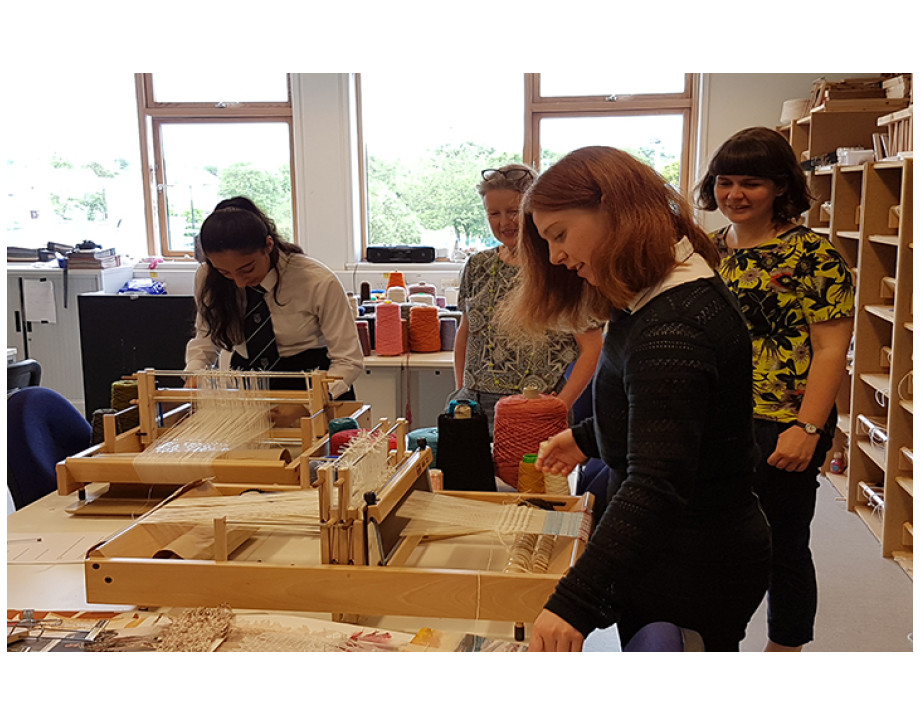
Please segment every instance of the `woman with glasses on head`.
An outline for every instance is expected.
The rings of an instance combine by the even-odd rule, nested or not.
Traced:
[[[196,335],[187,345],[185,370],[195,371],[218,367],[221,351],[226,354],[220,367],[245,370],[269,370],[279,372],[297,372],[321,369],[341,378],[329,384],[330,397],[354,400],[352,385],[363,369],[363,355],[352,310],[343,286],[331,270],[303,253],[301,248],[284,240],[269,217],[245,196],[220,201],[201,226],[198,243],[205,260],[197,272],[195,290],[197,308]],[[273,412],[275,424],[287,428],[303,414],[302,406],[278,406]],[[305,388],[305,381],[294,378],[273,378],[268,382],[272,387]]]
[[[488,418],[490,434],[493,430],[495,404],[503,397],[522,393],[525,387],[533,385],[542,393],[555,393],[570,409],[592,379],[600,351],[602,336],[600,328],[589,328],[577,333],[546,331],[538,341],[523,341],[515,336],[499,333],[494,322],[495,309],[515,285],[519,264],[516,253],[519,231],[519,209],[522,196],[537,176],[532,168],[522,164],[509,164],[500,168],[484,170],[477,189],[482,199],[490,227],[499,245],[472,255],[467,261],[461,273],[458,303],[462,316],[455,343],[454,366],[457,389],[450,398],[475,400]],[[566,371],[571,364],[572,368],[567,378]]]
[[[571,152],[542,174],[524,196],[521,240],[518,252],[522,265],[520,285],[500,312],[500,322],[535,330],[606,316],[609,320],[593,385],[593,417],[554,436],[536,461],[537,470],[564,475],[589,457],[600,457],[609,466],[608,503],[583,553],[559,583],[532,627],[531,651],[580,651],[589,632],[616,624],[623,649],[633,649],[651,627],[661,623],[700,634],[706,650],[736,650],[767,587],[770,547],[768,527],[752,490],[755,450],[751,420],[750,337],[736,301],[714,270],[719,260],[714,244],[697,225],[687,202],[656,171],[624,152],[608,147],[588,147]]]
[[[721,256],[720,274],[739,301],[753,339],[754,426],[761,454],[755,488],[771,526],[773,538],[773,567],[768,599],[768,651],[798,651],[812,639],[817,607],[817,582],[809,541],[818,485],[817,474],[833,441],[837,417],[834,400],[844,378],[854,312],[854,286],[846,262],[826,238],[799,224],[797,220],[811,205],[805,176],[789,143],[779,132],[760,126],[739,131],[717,150],[696,192],[700,208],[720,211],[731,223],[713,234]]]

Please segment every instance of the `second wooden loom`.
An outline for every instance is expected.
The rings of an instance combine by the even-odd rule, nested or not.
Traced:
[[[158,380],[212,374],[146,369],[136,373],[138,425],[121,433],[117,432],[117,414],[104,415],[103,442],[67,458],[57,465],[57,488],[60,496],[78,492],[79,501],[67,510],[72,514],[115,515],[133,514],[150,508],[152,504],[167,497],[188,480],[181,468],[171,477],[167,462],[163,464],[163,481],[153,485],[142,480],[135,465],[138,456],[187,415],[198,395],[196,388],[158,387]],[[291,490],[307,488],[310,484],[309,459],[328,453],[329,422],[336,417],[351,417],[365,428],[371,425],[371,406],[352,401],[331,401],[328,392],[329,377],[321,371],[307,374],[269,373],[269,377],[296,376],[307,381],[307,390],[261,390],[251,393],[273,404],[301,404],[307,409],[299,428],[272,428],[265,448],[235,453],[211,461],[212,481],[219,487],[238,492],[256,486],[263,490]],[[92,483],[110,484],[104,494],[89,501],[86,496],[86,487]]]

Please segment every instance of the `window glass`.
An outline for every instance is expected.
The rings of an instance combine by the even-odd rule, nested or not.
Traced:
[[[286,73],[244,72],[223,73],[211,71],[197,73],[183,70],[171,72],[156,72],[153,77],[154,101],[159,102],[283,102],[289,101],[287,77]]]
[[[74,245],[90,239],[106,247],[113,246],[121,256],[146,257],[147,243],[133,73],[95,69],[92,75],[55,71],[54,77],[22,73],[9,74],[4,83],[7,96],[23,103],[22,112],[5,114],[2,138],[4,174],[2,213],[7,245],[44,249],[48,242]]]
[[[161,133],[166,185],[165,196],[169,222],[169,246],[172,251],[191,251],[194,247],[194,239],[204,219],[220,200],[238,195],[247,196],[274,220],[278,229],[287,241],[294,241],[291,188],[289,127],[287,123],[172,123],[162,122]]]
[[[366,163],[368,238],[369,245],[423,245],[436,247],[438,257],[458,258],[463,252],[495,245],[476,187],[483,169],[521,161],[523,146],[523,74],[493,70],[485,77],[479,73],[361,73],[362,124]]]
[[[540,124],[541,170],[545,169],[564,155],[577,148],[590,145],[600,145],[613,146],[625,151],[656,169],[675,187],[679,187],[680,175],[680,164],[684,132],[682,115],[636,115],[632,116],[600,116],[554,117],[542,119]]]
[[[608,71],[579,71],[578,73],[562,72],[540,73],[540,95],[545,97],[572,96],[600,96],[650,94],[670,94],[683,93],[685,86],[685,74],[668,72],[616,73]]]

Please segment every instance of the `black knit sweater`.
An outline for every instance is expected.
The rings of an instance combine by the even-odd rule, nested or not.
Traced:
[[[610,501],[582,556],[559,584],[546,606],[584,634],[613,624],[633,585],[668,577],[678,548],[681,560],[705,564],[710,557],[724,558],[725,551],[742,553],[748,543],[727,532],[738,513],[758,504],[750,489],[753,467],[751,340],[737,304],[717,276],[685,283],[663,292],[633,314],[616,311],[611,318],[594,383],[594,417],[573,429],[575,440],[585,455],[602,458],[611,469]],[[712,534],[724,525],[727,539],[714,548]],[[705,538],[693,535],[705,530]]]

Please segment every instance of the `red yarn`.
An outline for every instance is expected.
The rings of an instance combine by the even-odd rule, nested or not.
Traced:
[[[509,485],[517,489],[520,462],[525,454],[538,453],[539,443],[568,428],[568,412],[564,403],[555,396],[542,394],[537,398],[530,399],[523,395],[515,395],[502,398],[495,405],[494,417],[493,458],[498,476]]]
[[[360,433],[368,431],[370,429],[346,429],[335,432],[330,438],[329,445],[329,455],[335,457],[341,455],[350,443],[352,439]],[[397,444],[396,433],[389,435],[388,450],[396,450]]]

